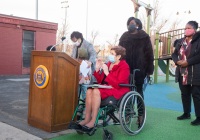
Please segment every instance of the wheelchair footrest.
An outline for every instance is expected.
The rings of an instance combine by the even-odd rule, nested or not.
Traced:
[[[74,129],[78,132],[77,133],[81,134],[79,133],[85,134],[89,134],[87,135],[91,136],[95,133],[96,129],[96,127],[90,128],[86,127],[88,126],[83,126],[81,125],[77,122],[71,121],[68,126],[68,129]]]
[[[85,131],[85,126],[83,126],[82,129],[76,131],[80,132],[78,133],[88,134],[90,136],[94,135],[95,131],[96,131],[96,127],[91,128],[87,128]]]

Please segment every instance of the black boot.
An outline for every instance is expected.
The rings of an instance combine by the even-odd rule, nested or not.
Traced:
[[[191,117],[189,113],[185,113],[180,116],[176,118],[178,119],[176,120],[181,120],[190,119]]]
[[[198,117],[193,121],[192,120],[191,125],[200,125],[200,117]]]

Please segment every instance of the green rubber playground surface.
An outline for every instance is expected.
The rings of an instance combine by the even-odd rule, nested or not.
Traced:
[[[149,107],[147,107],[147,118],[146,123],[142,131],[138,134],[134,136],[130,136],[125,133],[122,129],[120,125],[118,126],[108,126],[107,129],[111,132],[112,132],[114,137],[112,138],[115,140],[179,140],[198,140],[200,137],[200,126],[194,126],[190,125],[190,123],[195,117],[193,113],[192,115],[192,119],[189,120],[179,121],[175,118],[181,114],[181,112],[174,111],[162,109],[157,109]],[[80,135],[75,132],[65,135],[53,138],[50,140],[89,140],[87,139],[94,140],[102,140],[103,130],[102,128],[99,128],[92,137],[87,135],[88,134]]]
[[[170,77],[168,84],[165,81],[165,76],[158,76],[158,84],[148,85],[148,86],[144,94],[145,98],[145,102],[147,109],[147,117],[146,122],[144,127],[140,133],[134,136],[130,136],[126,134],[123,130],[120,125],[110,126],[106,127],[108,131],[113,132],[113,140],[196,140],[200,139],[200,126],[193,126],[189,123],[195,119],[194,110],[192,104],[192,118],[188,120],[182,120],[182,121],[175,119],[182,114],[182,105],[180,96],[180,91],[178,87],[178,84],[174,82],[174,77]],[[61,135],[57,137],[52,138],[49,140],[102,140],[103,133],[103,129],[99,127],[93,136],[88,136],[87,134],[81,135],[78,134],[74,131],[68,134]]]

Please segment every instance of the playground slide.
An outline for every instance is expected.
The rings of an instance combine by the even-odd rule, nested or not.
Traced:
[[[158,60],[158,64],[163,73],[166,74],[166,71],[167,65],[165,61],[166,60]],[[173,70],[170,66],[169,71],[170,76],[173,76],[174,78],[175,74],[175,70]]]

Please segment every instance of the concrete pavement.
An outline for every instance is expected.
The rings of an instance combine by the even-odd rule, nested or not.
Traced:
[[[19,129],[4,123],[0,122],[0,140],[42,140],[42,139],[38,137],[28,133]]]
[[[39,140],[44,139],[46,140],[50,138],[73,132],[68,130],[62,131],[55,133],[50,133],[45,131],[31,126],[27,123],[28,113],[28,107],[29,85],[29,75],[22,75],[18,76],[0,76],[0,140]]]

